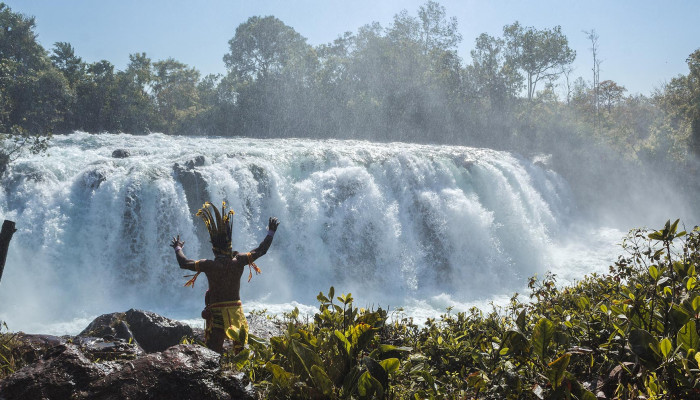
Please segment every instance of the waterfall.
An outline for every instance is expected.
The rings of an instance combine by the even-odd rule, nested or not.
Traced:
[[[521,289],[527,277],[553,268],[552,250],[558,237],[567,230],[576,211],[566,182],[551,170],[511,153],[467,147],[327,140],[172,137],[164,135],[89,134],[80,132],[54,137],[46,155],[27,155],[13,163],[2,181],[0,216],[18,223],[0,288],[0,319],[8,321],[12,329],[39,328],[42,321],[61,321],[136,308],[187,316],[202,307],[206,280],[201,278],[193,289],[183,287],[185,280],[168,243],[178,233],[186,242],[184,249],[189,258],[212,258],[204,224],[193,214],[208,200],[219,206],[225,200],[235,211],[233,249],[248,252],[265,237],[268,217],[276,216],[282,221],[269,252],[257,262],[263,272],[241,287],[243,301],[261,306],[286,303],[314,305],[316,295],[334,285],[337,292],[351,293],[366,304],[398,306],[443,295],[465,303]],[[125,150],[129,157],[113,158],[114,150]]]

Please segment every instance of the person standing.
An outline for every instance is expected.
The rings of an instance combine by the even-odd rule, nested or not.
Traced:
[[[209,288],[205,296],[205,307],[201,316],[206,320],[205,341],[207,347],[222,354],[227,329],[231,328],[237,331],[244,327],[249,330],[240,299],[240,281],[246,265],[250,268],[248,282],[252,277],[252,270],[255,269],[257,275],[261,272],[254,261],[267,253],[280,222],[274,217],[269,218],[267,234],[258,247],[246,253],[240,253],[232,250],[232,224],[233,210],[226,212],[226,202],[223,203],[221,213],[211,202],[206,202],[196,215],[203,219],[209,232],[214,259],[191,260],[187,258],[183,251],[184,241],[180,240],[179,234],[172,239],[171,245],[174,249],[180,268],[195,271],[195,274],[186,276],[191,278],[184,286],[193,286],[199,274],[204,273],[208,279]],[[246,343],[234,343],[234,349],[240,351]]]

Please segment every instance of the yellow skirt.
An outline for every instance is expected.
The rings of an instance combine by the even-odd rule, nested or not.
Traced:
[[[210,304],[206,307],[206,311],[208,311],[206,321],[206,338],[208,338],[212,329],[217,328],[225,331],[230,327],[234,328],[238,330],[245,325],[247,331],[248,329],[248,325],[242,307],[241,300],[237,301],[222,302]]]

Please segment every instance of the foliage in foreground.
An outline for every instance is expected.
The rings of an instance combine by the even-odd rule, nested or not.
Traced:
[[[16,334],[8,332],[7,324],[3,321],[0,321],[0,379],[2,379],[18,370],[22,365],[21,359],[17,358],[15,353],[13,350],[18,347],[18,343],[16,339]]]
[[[227,354],[224,360],[227,367],[245,371],[265,398],[379,398],[579,399],[614,398],[683,399],[700,398],[700,337],[698,333],[700,308],[698,265],[700,258],[700,228],[678,233],[678,222],[668,222],[660,231],[632,230],[622,243],[623,254],[610,269],[610,275],[592,275],[569,287],[557,288],[555,275],[530,279],[532,301],[520,302],[517,293],[506,307],[496,307],[487,314],[475,308],[466,313],[447,313],[418,327],[411,319],[395,315],[391,319],[385,310],[356,309],[350,294],[337,297],[334,304],[334,289],[319,294],[320,307],[312,321],[301,321],[297,310],[285,316],[287,328],[283,336],[271,338],[269,342],[250,336],[248,348],[238,354]],[[229,331],[229,337],[241,338],[249,333]]]

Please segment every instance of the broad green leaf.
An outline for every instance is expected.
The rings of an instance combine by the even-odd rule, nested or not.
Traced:
[[[343,333],[335,329],[334,333],[335,335],[340,341],[346,351],[347,354],[349,355],[351,351],[351,344]]]
[[[661,362],[659,344],[658,340],[645,330],[641,329],[635,329],[630,332],[628,339],[631,349],[649,368],[656,369]]]
[[[659,276],[659,272],[657,267],[655,265],[651,265],[648,269],[649,274],[654,281],[658,280]]]
[[[596,395],[591,392],[587,390],[584,390],[582,395],[580,397],[581,400],[596,400],[598,399]]]
[[[679,221],[679,219],[677,219],[671,226],[669,230],[669,232],[671,235],[675,235]]]
[[[525,353],[529,352],[530,345],[527,339],[520,331],[511,330],[506,332],[503,339],[502,348],[507,348],[511,351],[515,353]]]
[[[696,324],[694,320],[689,320],[679,331],[676,338],[686,352],[692,349],[697,350],[700,343],[700,337],[697,332],[696,328]]]
[[[468,386],[474,389],[478,392],[487,388],[488,379],[486,375],[481,371],[477,371],[470,374],[466,379]]]
[[[311,367],[314,365],[321,365],[322,363],[317,352],[310,348],[305,344],[294,339],[290,341],[290,346],[293,352],[303,369],[295,368],[294,372],[300,375],[304,373],[309,377],[311,377]]]
[[[526,316],[526,311],[524,308],[519,314],[516,320],[516,325],[521,332],[525,332]]]
[[[688,313],[684,308],[674,304],[671,308],[669,315],[670,320],[671,324],[671,334],[674,334],[689,321],[690,317]]]
[[[549,368],[547,371],[547,375],[553,388],[557,388],[561,383],[565,375],[566,367],[567,369],[570,359],[571,355],[567,353],[560,357],[556,360],[548,364]]]
[[[247,325],[243,325],[238,331],[238,341],[243,344],[246,344],[248,339],[248,329]]]
[[[695,278],[691,276],[692,277],[689,277],[687,282],[686,283],[686,287],[688,291],[694,289],[697,284],[697,282]]]
[[[700,296],[696,296],[692,301],[692,305],[693,309],[696,313],[700,312]]]
[[[664,237],[662,232],[658,231],[651,233],[647,236],[651,239],[654,240],[659,240],[659,241],[663,240]]]
[[[365,356],[362,360],[363,363],[372,376],[380,383],[382,388],[388,387],[388,378],[389,380],[388,372],[384,369],[382,365],[375,360],[369,357]]]
[[[607,314],[608,313],[608,309],[606,305],[601,303],[600,308],[602,312]]]
[[[384,360],[380,362],[380,364],[388,374],[394,373],[395,372],[399,369],[400,365],[399,359],[397,358],[390,358]]]
[[[370,357],[379,360],[391,358],[395,358],[400,357],[413,350],[413,348],[404,346],[400,347],[395,346],[386,344],[380,344],[377,348],[370,353]]]
[[[265,364],[265,369],[272,373],[273,377],[273,382],[283,387],[287,386],[290,384],[293,374],[286,371],[280,366],[270,362]]]
[[[328,303],[329,301],[329,299],[325,296],[324,296],[322,292],[318,292],[320,293],[317,296],[317,300],[320,302],[324,303]]]
[[[544,317],[539,320],[534,329],[531,340],[532,346],[535,353],[538,354],[543,361],[545,360],[547,350],[550,342],[554,334],[554,324]]]
[[[700,352],[696,353],[695,352],[694,358],[696,362],[700,367]]]
[[[346,375],[343,381],[342,391],[348,396],[356,391],[359,379],[363,372],[359,368],[358,366],[353,366],[350,370]]]
[[[334,288],[335,287],[331,286],[328,292],[328,297],[331,299],[333,299],[334,295]]]
[[[438,336],[437,343],[438,345],[442,345],[444,341],[445,340],[441,337],[443,336]]]
[[[254,335],[250,334],[248,334],[248,343],[253,344],[260,346],[268,346],[269,344],[267,341]]]
[[[240,370],[245,365],[249,358],[250,354],[250,350],[248,349],[244,349],[234,356],[231,360],[232,363]]]
[[[333,383],[323,369],[317,365],[312,365],[311,370],[312,376],[317,388],[322,392],[324,396],[329,397],[332,395],[334,386]]]
[[[581,296],[576,299],[576,303],[579,309],[583,311],[587,310],[590,306],[590,302],[588,298],[585,296]]]
[[[376,393],[378,398],[383,398],[383,389],[380,383],[366,370],[360,377],[357,384],[358,393],[363,397],[371,396]]]
[[[664,358],[668,358],[669,355],[673,347],[672,346],[671,341],[667,338],[663,338],[659,345],[659,346]]]

